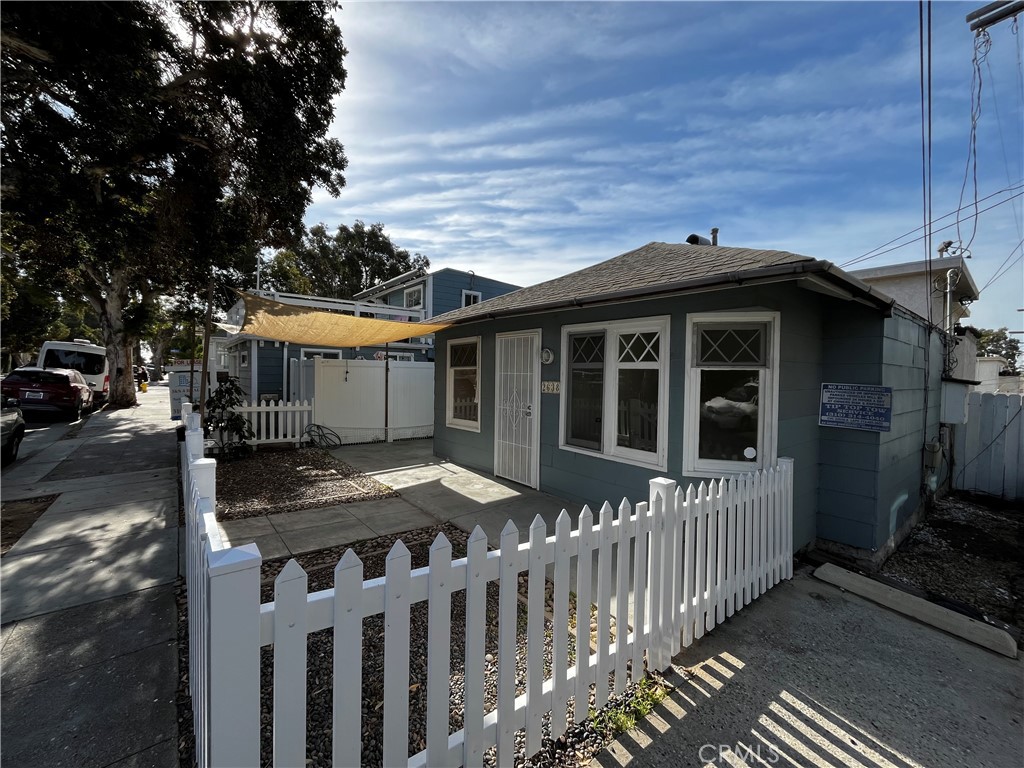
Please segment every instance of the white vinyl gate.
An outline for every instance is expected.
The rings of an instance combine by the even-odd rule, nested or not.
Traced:
[[[539,480],[539,447],[540,355],[540,331],[530,331],[498,335],[496,339],[495,418],[495,441],[494,474],[537,489]]]

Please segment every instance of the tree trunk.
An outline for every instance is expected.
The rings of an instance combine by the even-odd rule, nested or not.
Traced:
[[[168,342],[161,340],[151,340],[150,345],[152,353],[152,363],[154,367],[154,371],[151,378],[155,381],[162,381],[164,378],[162,370],[163,368]]]
[[[100,329],[110,366],[110,376],[109,403],[117,408],[137,405],[135,378],[133,374],[132,339],[128,337],[123,320],[123,310],[128,298],[127,280],[125,275],[115,272],[102,297],[90,297],[90,301],[96,309],[100,320]]]

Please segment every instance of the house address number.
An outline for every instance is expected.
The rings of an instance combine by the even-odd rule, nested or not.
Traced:
[[[541,390],[542,394],[560,394],[560,381],[541,381]]]

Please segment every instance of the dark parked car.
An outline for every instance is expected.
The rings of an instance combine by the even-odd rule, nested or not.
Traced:
[[[0,419],[2,419],[2,449],[0,453],[3,463],[17,461],[20,446],[25,434],[26,428],[24,418],[19,407],[19,401],[15,398],[4,396],[2,400],[2,410],[0,410]]]
[[[20,402],[20,408],[26,412],[45,412],[61,414],[75,420],[81,418],[83,411],[91,410],[93,406],[93,393],[82,374],[75,370],[55,368],[24,367],[16,369],[7,375],[0,384],[3,396],[17,398]]]

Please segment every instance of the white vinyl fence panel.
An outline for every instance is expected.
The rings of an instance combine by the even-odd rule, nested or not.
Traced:
[[[302,441],[307,427],[312,421],[314,407],[312,403],[305,401],[299,402],[266,401],[259,403],[244,403],[232,410],[245,416],[254,432],[254,436],[247,441],[250,445],[258,446],[267,444],[298,443]]]
[[[981,493],[1012,501],[1024,501],[1024,414],[1024,396],[973,392],[968,396],[968,412],[966,424],[955,426],[952,474],[952,484],[955,489],[975,493]]]
[[[330,360],[318,358],[314,362],[313,373],[315,397],[314,422],[334,431],[344,444],[429,437],[433,434],[434,363],[390,361],[386,370],[384,360]],[[386,379],[388,396],[384,397]]]
[[[383,759],[386,766],[481,766],[485,750],[496,745],[498,765],[512,764],[516,731],[525,731],[528,754],[540,748],[542,719],[550,712],[553,737],[587,717],[591,689],[599,705],[650,669],[666,670],[673,655],[777,583],[792,576],[792,459],[781,459],[777,468],[679,490],[673,480],[653,479],[648,501],[602,506],[596,523],[588,507],[573,521],[563,509],[551,534],[540,515],[524,533],[509,520],[502,532],[498,551],[488,551],[486,535],[478,526],[469,537],[466,557],[452,560],[452,544],[440,534],[431,546],[428,566],[411,570],[409,551],[400,539],[390,551],[384,577],[364,581],[361,561],[350,549],[335,567],[333,588],[306,594],[306,573],[291,560],[275,581],[275,602],[259,605],[260,557],[254,545],[220,551],[215,535],[206,530],[214,500],[213,462],[201,457],[201,431],[198,452],[184,450],[189,552],[190,676],[196,725],[198,765],[259,765],[260,646],[273,646],[274,705],[272,717],[274,766],[303,765],[306,758],[306,634],[334,629],[333,765],[359,765],[362,733],[362,631],[364,618],[384,614]],[[409,756],[410,609],[427,600],[427,701],[425,749]],[[484,710],[488,583],[498,582],[497,698],[494,710]],[[451,638],[464,638],[464,728],[449,734]],[[520,575],[526,573],[526,680],[516,680]],[[569,656],[569,591],[574,589],[580,614],[573,664]],[[466,591],[465,625],[452,627],[452,594]],[[545,612],[551,610],[554,641],[550,673],[545,673]],[[627,622],[630,575],[635,582],[633,627]],[[552,604],[547,605],[545,574],[553,564]],[[592,596],[596,603],[597,632],[589,634]],[[569,583],[572,558],[577,559],[577,582]],[[575,708],[566,720],[568,700],[574,696]],[[614,640],[609,632],[612,615],[617,625]],[[185,445],[197,442],[191,430]]]

